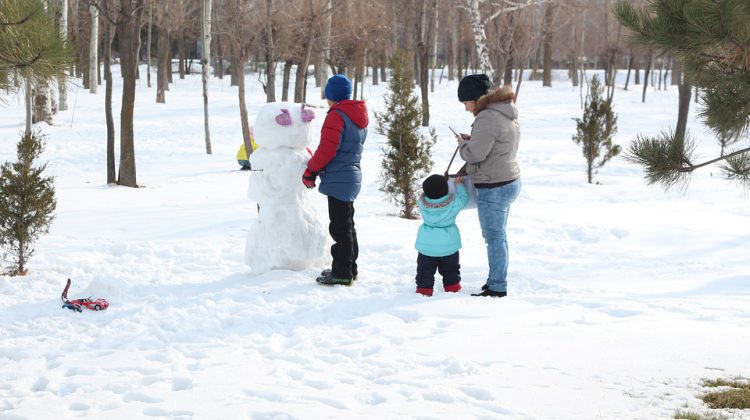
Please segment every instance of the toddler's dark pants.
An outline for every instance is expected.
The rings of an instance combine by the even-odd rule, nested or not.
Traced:
[[[458,251],[453,254],[442,257],[432,257],[419,253],[417,260],[417,273],[416,278],[417,288],[423,288],[432,289],[434,286],[434,278],[436,269],[443,278],[443,285],[446,287],[459,283],[461,279],[460,274],[459,253]]]

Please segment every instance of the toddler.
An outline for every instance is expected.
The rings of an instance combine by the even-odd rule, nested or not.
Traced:
[[[445,292],[457,292],[461,289],[460,278],[459,250],[461,246],[460,232],[455,222],[456,217],[460,210],[467,204],[469,197],[463,182],[463,177],[456,177],[456,194],[449,194],[449,188],[446,178],[442,175],[431,175],[422,184],[423,192],[418,199],[418,206],[423,219],[423,224],[419,227],[415,247],[418,251],[416,281],[417,287],[415,292],[427,296],[432,296],[436,269],[441,274]]]

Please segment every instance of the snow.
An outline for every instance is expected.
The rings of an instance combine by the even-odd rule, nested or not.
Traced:
[[[0,277],[0,419],[80,418],[267,419],[318,418],[405,418],[638,419],[671,418],[677,410],[705,411],[699,399],[702,378],[750,377],[750,264],[747,257],[750,217],[746,191],[722,179],[715,166],[697,172],[687,190],[667,191],[644,184],[641,168],[616,157],[596,174],[597,185],[587,185],[582,151],[571,141],[582,93],[561,76],[550,89],[537,82],[523,82],[518,103],[522,133],[519,155],[524,188],[511,210],[508,231],[511,256],[507,299],[471,298],[484,282],[488,264],[475,210],[462,211],[457,220],[465,246],[460,252],[464,290],[454,295],[437,290],[432,299],[415,294],[416,251],[412,248],[420,220],[402,220],[377,186],[384,137],[371,128],[362,161],[364,181],[354,214],[360,247],[359,278],[352,287],[322,287],[313,281],[323,265],[297,271],[273,270],[254,275],[244,261],[247,230],[259,220],[255,203],[246,197],[251,173],[236,170],[235,153],[242,141],[236,92],[227,79],[210,79],[210,111],[214,155],[205,155],[200,75],[192,75],[171,85],[166,104],[156,104],[144,81],[138,82],[135,134],[139,189],[106,185],[103,92],[95,96],[72,84],[68,97],[71,109],[55,116],[55,126],[39,125],[48,136],[48,173],[56,177],[58,208],[50,234],[39,239],[28,277]],[[677,89],[651,90],[644,105],[639,86],[614,94],[619,130],[615,141],[625,147],[637,134],[656,134],[676,121]],[[435,173],[443,172],[456,146],[448,126],[467,133],[472,120],[455,98],[457,82],[442,80],[431,99],[432,122],[440,137],[434,149]],[[20,96],[10,96],[0,115],[0,160],[13,159],[24,116]],[[104,297],[112,304],[106,311],[76,313],[60,308],[59,295],[68,277],[74,281],[68,297]],[[704,159],[718,154],[715,140],[695,119],[695,107],[688,126]],[[251,124],[266,100],[254,74],[248,76],[248,108]],[[326,108],[312,82],[308,95],[318,117],[311,122],[314,148]],[[370,111],[382,111],[386,85],[364,87]],[[315,191],[303,191],[326,227],[326,198]],[[735,418],[750,418],[748,410],[723,413]],[[115,74],[115,104],[119,104],[120,76]]]
[[[306,149],[310,141],[310,122],[314,117],[314,111],[292,103],[282,102],[265,104],[258,113],[254,129],[256,141],[260,148],[249,156],[252,169],[248,182],[248,197],[257,203],[258,214],[248,231],[245,252],[245,259],[253,274],[260,274],[272,269],[302,270],[325,262],[327,233],[323,226],[322,219],[309,200],[306,188],[300,181],[310,155]]]

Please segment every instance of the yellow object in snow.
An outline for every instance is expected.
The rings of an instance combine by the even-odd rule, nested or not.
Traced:
[[[236,157],[238,161],[243,160],[248,160],[248,157],[245,146],[243,141],[242,145],[241,146],[236,155]],[[252,149],[254,151],[258,149],[259,147],[257,143],[255,142],[253,137],[252,136],[250,137]]]

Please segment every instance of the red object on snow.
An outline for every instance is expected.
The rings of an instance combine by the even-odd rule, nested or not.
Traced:
[[[75,299],[68,302],[70,304],[82,306],[87,308],[91,310],[104,310],[108,308],[109,304],[107,300],[101,298],[97,299],[84,298],[82,299]]]
[[[107,309],[109,305],[108,300],[100,298],[96,299],[86,298],[80,299],[68,300],[67,293],[72,280],[68,279],[66,285],[61,295],[61,298],[64,304],[63,308],[73,309],[81,313],[82,307],[86,307],[88,309],[98,311]]]

